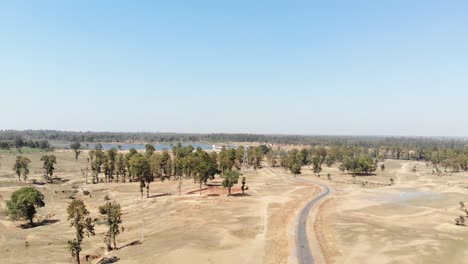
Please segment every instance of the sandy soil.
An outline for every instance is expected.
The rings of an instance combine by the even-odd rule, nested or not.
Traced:
[[[226,197],[228,191],[219,186],[219,179],[214,180],[208,190],[203,190],[201,196],[197,192],[189,194],[199,187],[190,180],[184,180],[182,194],[178,195],[177,187],[178,182],[173,181],[155,182],[151,184],[150,198],[140,199],[138,183],[85,184],[81,170],[86,167],[84,155],[76,163],[71,152],[61,151],[55,153],[58,160],[56,176],[60,178],[55,184],[35,185],[45,196],[47,206],[39,209],[36,221],[44,224],[28,229],[22,229],[19,222],[11,222],[4,212],[5,202],[10,196],[12,192],[25,184],[18,182],[11,169],[15,155],[3,155],[0,162],[0,263],[70,263],[72,260],[67,249],[67,240],[74,238],[74,231],[70,228],[66,218],[66,208],[71,200],[69,196],[84,200],[96,225],[96,236],[84,240],[82,256],[90,255],[91,263],[97,263],[101,258],[113,259],[119,263],[288,263],[291,250],[294,246],[291,231],[298,210],[319,191],[315,186],[290,182],[265,170],[244,172],[249,188],[246,196],[241,196],[238,185],[233,190],[234,196]],[[123,225],[126,229],[118,238],[118,251],[106,252],[103,240],[106,227],[98,213],[98,206],[103,204],[106,195],[120,203],[123,211]],[[30,179],[42,180],[41,172],[40,153],[26,154],[32,161]],[[83,195],[83,189],[91,191],[90,197]],[[27,240],[29,247],[24,247]]]
[[[353,179],[350,175],[344,175],[335,167],[324,169],[319,179],[311,171],[306,169],[301,177],[310,178],[326,183],[336,189],[334,197],[322,204],[314,227],[327,263],[465,263],[468,255],[468,241],[464,239],[468,236],[468,227],[455,226],[453,219],[466,213],[459,210],[459,201],[468,201],[468,173],[447,173],[442,176],[432,175],[432,167],[426,167],[425,163],[419,162],[387,160],[385,172],[378,171],[376,176],[357,177]],[[329,172],[332,176],[332,181],[324,179]],[[395,179],[395,185],[388,186],[391,178]],[[411,170],[416,165],[416,172]],[[361,185],[367,181],[367,185]]]

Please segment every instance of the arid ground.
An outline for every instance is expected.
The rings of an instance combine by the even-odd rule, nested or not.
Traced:
[[[151,184],[150,198],[140,198],[138,183],[113,183],[85,184],[85,178],[81,170],[87,166],[84,152],[76,163],[72,152],[55,151],[58,161],[56,173],[57,179],[54,184],[35,185],[45,196],[46,206],[38,210],[36,222],[41,223],[36,227],[23,229],[20,222],[13,222],[5,215],[5,203],[13,191],[26,184],[18,182],[11,169],[15,154],[0,155],[0,263],[72,263],[66,242],[75,236],[67,221],[66,208],[72,197],[83,200],[90,211],[96,225],[96,236],[84,239],[82,257],[89,255],[89,263],[96,263],[105,259],[120,263],[296,263],[294,252],[295,244],[294,231],[298,211],[321,191],[318,187],[307,183],[299,183],[282,176],[284,169],[275,169],[281,174],[274,174],[270,170],[244,171],[249,189],[243,197],[238,186],[233,189],[233,196],[227,197],[227,190],[222,188],[218,178],[213,181],[199,195],[198,186],[191,180],[184,180],[180,197],[177,189],[178,181],[156,181]],[[463,263],[468,255],[468,227],[455,226],[453,219],[464,213],[459,208],[459,201],[468,201],[468,174],[458,173],[447,173],[441,176],[433,175],[431,167],[419,162],[387,160],[385,172],[378,171],[377,175],[352,177],[339,171],[335,165],[330,168],[325,167],[319,178],[305,166],[298,178],[314,180],[326,184],[335,189],[334,194],[320,205],[314,219],[312,214],[309,221],[314,224],[310,236],[319,241],[323,257],[327,263]],[[122,205],[124,231],[117,239],[119,250],[106,252],[103,240],[106,228],[98,212],[98,206],[104,204],[106,195]],[[42,180],[41,153],[24,154],[32,160],[30,179]],[[83,190],[89,190],[91,195],[84,195]],[[390,186],[390,179],[394,179],[394,184]],[[329,172],[331,180],[326,179]]]
[[[220,179],[210,182],[207,190],[203,190],[201,196],[198,191],[199,185],[190,180],[184,180],[180,197],[177,189],[178,181],[158,181],[151,183],[150,198],[140,198],[139,183],[115,183],[85,184],[85,178],[81,171],[86,165],[85,152],[76,163],[72,152],[55,151],[58,160],[56,176],[60,178],[55,184],[35,185],[45,195],[46,206],[38,210],[37,221],[44,224],[28,229],[21,229],[22,222],[11,222],[5,214],[5,203],[13,191],[26,184],[18,182],[11,169],[15,155],[3,155],[1,160],[0,175],[0,263],[68,263],[73,262],[67,249],[67,241],[75,236],[67,221],[66,208],[71,196],[84,201],[96,223],[96,236],[85,239],[82,256],[90,255],[90,262],[96,263],[103,258],[118,260],[118,263],[287,263],[294,245],[293,228],[295,215],[305,202],[313,198],[320,189],[312,185],[293,183],[286,179],[263,170],[242,172],[247,179],[248,191],[242,196],[238,185],[233,190],[233,196],[227,197],[227,190],[219,186]],[[106,227],[98,214],[98,206],[104,204],[106,195],[122,205],[124,231],[117,239],[119,250],[106,253],[103,240]],[[41,153],[24,155],[31,159],[32,175],[28,178],[43,180],[40,160]],[[83,190],[90,190],[90,196],[83,195]],[[24,246],[27,241],[30,247]]]
[[[315,226],[315,232],[321,243],[322,252],[328,263],[465,263],[468,256],[468,227],[454,225],[454,219],[466,213],[460,210],[459,201],[468,201],[468,173],[444,173],[440,176],[432,175],[432,167],[422,162],[391,160],[387,160],[385,172],[378,170],[375,176],[359,176],[354,179],[349,175],[343,175],[334,165],[331,169],[325,167],[319,179],[310,171],[305,171],[301,178],[314,178],[336,189],[335,195],[321,205]],[[382,186],[390,183],[390,179],[394,179],[394,186]],[[327,180],[327,173],[331,174],[331,181]]]

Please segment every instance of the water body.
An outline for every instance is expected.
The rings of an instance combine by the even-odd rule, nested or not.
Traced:
[[[101,144],[104,150],[113,149],[111,148],[119,149],[119,145],[121,150],[128,150],[133,148],[137,150],[144,150],[146,144],[125,144],[127,143],[119,144],[114,143],[110,144]],[[185,143],[181,145],[183,146],[187,146],[192,145],[195,149],[199,147],[203,149],[204,150],[211,150],[213,149],[213,145],[198,143]],[[172,150],[174,145],[175,146],[178,144],[174,143],[176,144],[153,144],[156,150]],[[94,149],[96,145],[97,144],[88,144],[84,145],[83,147],[87,149]]]
[[[407,204],[419,201],[424,201],[431,202],[429,201],[439,200],[442,198],[440,194],[431,192],[415,190],[416,189],[403,189],[399,193],[388,195],[390,194],[384,195],[382,196],[376,199],[376,200],[394,204],[403,205],[407,205]]]

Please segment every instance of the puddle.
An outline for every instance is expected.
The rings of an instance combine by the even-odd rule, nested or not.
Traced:
[[[383,194],[379,197],[375,197],[373,200],[381,202],[396,204],[401,205],[406,205],[411,201],[417,200],[418,201],[424,201],[431,202],[429,201],[439,200],[442,198],[440,194],[436,193],[423,191],[413,190],[403,190],[398,193],[392,194]]]

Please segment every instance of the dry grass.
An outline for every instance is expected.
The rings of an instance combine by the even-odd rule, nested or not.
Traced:
[[[15,155],[2,156],[0,170],[0,248],[0,263],[70,263],[72,260],[67,249],[67,241],[75,236],[66,219],[66,208],[70,200],[70,195],[83,200],[96,221],[96,236],[84,240],[82,257],[89,255],[90,262],[97,263],[101,258],[122,263],[287,263],[290,245],[288,234],[291,225],[294,225],[294,215],[304,201],[304,197],[313,197],[316,187],[294,184],[263,170],[245,173],[249,190],[247,196],[235,195],[227,198],[227,190],[217,186],[215,179],[213,186],[199,194],[187,194],[200,187],[191,180],[184,180],[181,197],[177,192],[178,181],[155,182],[151,184],[150,194],[152,198],[140,198],[138,183],[117,183],[85,184],[81,169],[86,167],[85,154],[75,163],[73,153],[65,151],[55,151],[58,160],[56,176],[62,179],[55,184],[35,185],[45,195],[46,206],[38,210],[37,221],[46,220],[47,224],[28,229],[19,228],[20,222],[11,222],[4,213],[5,200],[10,196],[12,192],[25,184],[18,182],[11,170]],[[106,195],[120,203],[123,211],[123,225],[126,229],[117,239],[119,250],[107,253],[103,240],[106,228],[98,213],[98,207],[103,204]],[[30,180],[42,181],[40,160],[41,153],[25,154],[32,160]],[[240,193],[239,185],[232,189],[234,194]],[[91,192],[89,196],[83,195],[85,189]],[[29,247],[24,247],[27,240]]]

